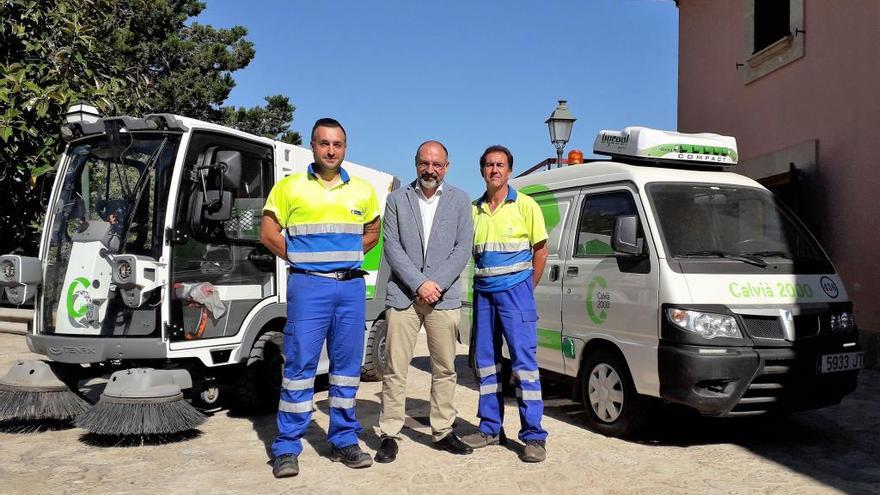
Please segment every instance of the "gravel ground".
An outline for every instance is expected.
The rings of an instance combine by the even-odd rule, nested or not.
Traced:
[[[268,463],[268,449],[275,434],[274,416],[234,417],[222,411],[213,414],[197,434],[163,445],[120,446],[98,444],[75,428],[26,433],[0,433],[0,493],[117,493],[251,493],[382,493],[467,493],[471,495],[529,493],[740,493],[745,494],[880,493],[880,371],[863,371],[858,390],[840,405],[775,420],[750,421],[701,418],[666,409],[660,412],[652,428],[636,441],[617,440],[594,434],[583,427],[581,406],[565,398],[565,385],[545,383],[546,414],[543,425],[549,432],[547,462],[527,465],[518,460],[519,442],[480,450],[469,456],[456,456],[433,449],[427,424],[430,375],[425,340],[421,334],[410,375],[407,423],[397,462],[354,471],[330,460],[325,434],[328,425],[326,388],[316,394],[318,410],[306,437],[298,477],[275,481]],[[477,393],[466,363],[466,349],[460,346],[458,362],[460,377],[456,400],[459,410],[458,431],[465,434],[475,430]],[[378,447],[377,423],[381,383],[363,383],[358,394],[358,415],[364,427],[362,446],[371,453]],[[17,358],[32,357],[21,335],[0,334],[0,375]],[[505,426],[510,433],[518,430],[517,406],[512,399],[507,402]]]

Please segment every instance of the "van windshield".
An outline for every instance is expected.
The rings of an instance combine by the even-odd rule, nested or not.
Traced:
[[[752,187],[709,184],[681,183],[655,183],[648,185],[647,189],[668,257],[683,261],[705,261],[712,260],[737,261],[763,268],[770,264],[794,264],[795,272],[812,273],[833,271],[831,264],[818,244],[789,210],[767,190]]]

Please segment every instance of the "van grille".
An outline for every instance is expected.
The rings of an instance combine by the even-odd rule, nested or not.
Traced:
[[[741,315],[748,335],[757,338],[784,340],[784,335],[783,330],[778,317],[769,316],[747,315]],[[795,338],[798,339],[809,337],[813,337],[819,334],[821,328],[829,326],[828,320],[831,318],[828,313],[818,313],[793,316],[795,332]]]
[[[758,338],[775,339],[784,339],[783,331],[777,317],[759,316],[742,316],[743,320],[745,324],[746,330],[750,336]]]
[[[793,352],[787,349],[778,351],[768,350],[763,351],[764,361],[762,370],[752,381],[737,404],[727,415],[731,416],[749,416],[765,414],[779,406],[783,401],[783,396],[793,375],[795,361]]]

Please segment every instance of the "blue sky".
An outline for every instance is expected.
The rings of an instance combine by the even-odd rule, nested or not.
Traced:
[[[290,96],[296,108],[292,127],[306,137],[314,120],[328,115],[341,121],[349,134],[347,159],[392,173],[406,183],[414,177],[413,155],[418,144],[427,139],[438,139],[448,146],[452,166],[446,180],[476,197],[484,188],[478,172],[478,158],[487,145],[502,144],[513,150],[516,173],[555,155],[545,121],[560,99],[566,99],[577,120],[566,152],[577,147],[589,156],[596,133],[601,129],[619,129],[631,124],[670,129],[676,128],[678,13],[673,0],[419,1],[267,1],[207,0],[207,7],[197,21],[218,27],[245,26],[257,50],[250,66],[233,74],[237,84],[226,104],[245,106],[262,105],[264,96],[281,93]]]

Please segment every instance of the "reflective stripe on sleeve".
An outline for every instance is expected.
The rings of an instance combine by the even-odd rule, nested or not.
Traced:
[[[293,380],[285,378],[282,381],[282,388],[290,391],[305,390],[310,389],[314,387],[314,376],[312,378]]]
[[[494,267],[480,268],[475,268],[474,273],[475,276],[490,276],[499,275],[517,272],[532,268],[532,261],[527,262],[522,262],[511,265]]]
[[[283,412],[294,413],[304,413],[312,411],[312,402],[311,400],[299,402],[287,402],[283,400],[280,400],[278,409]]]

